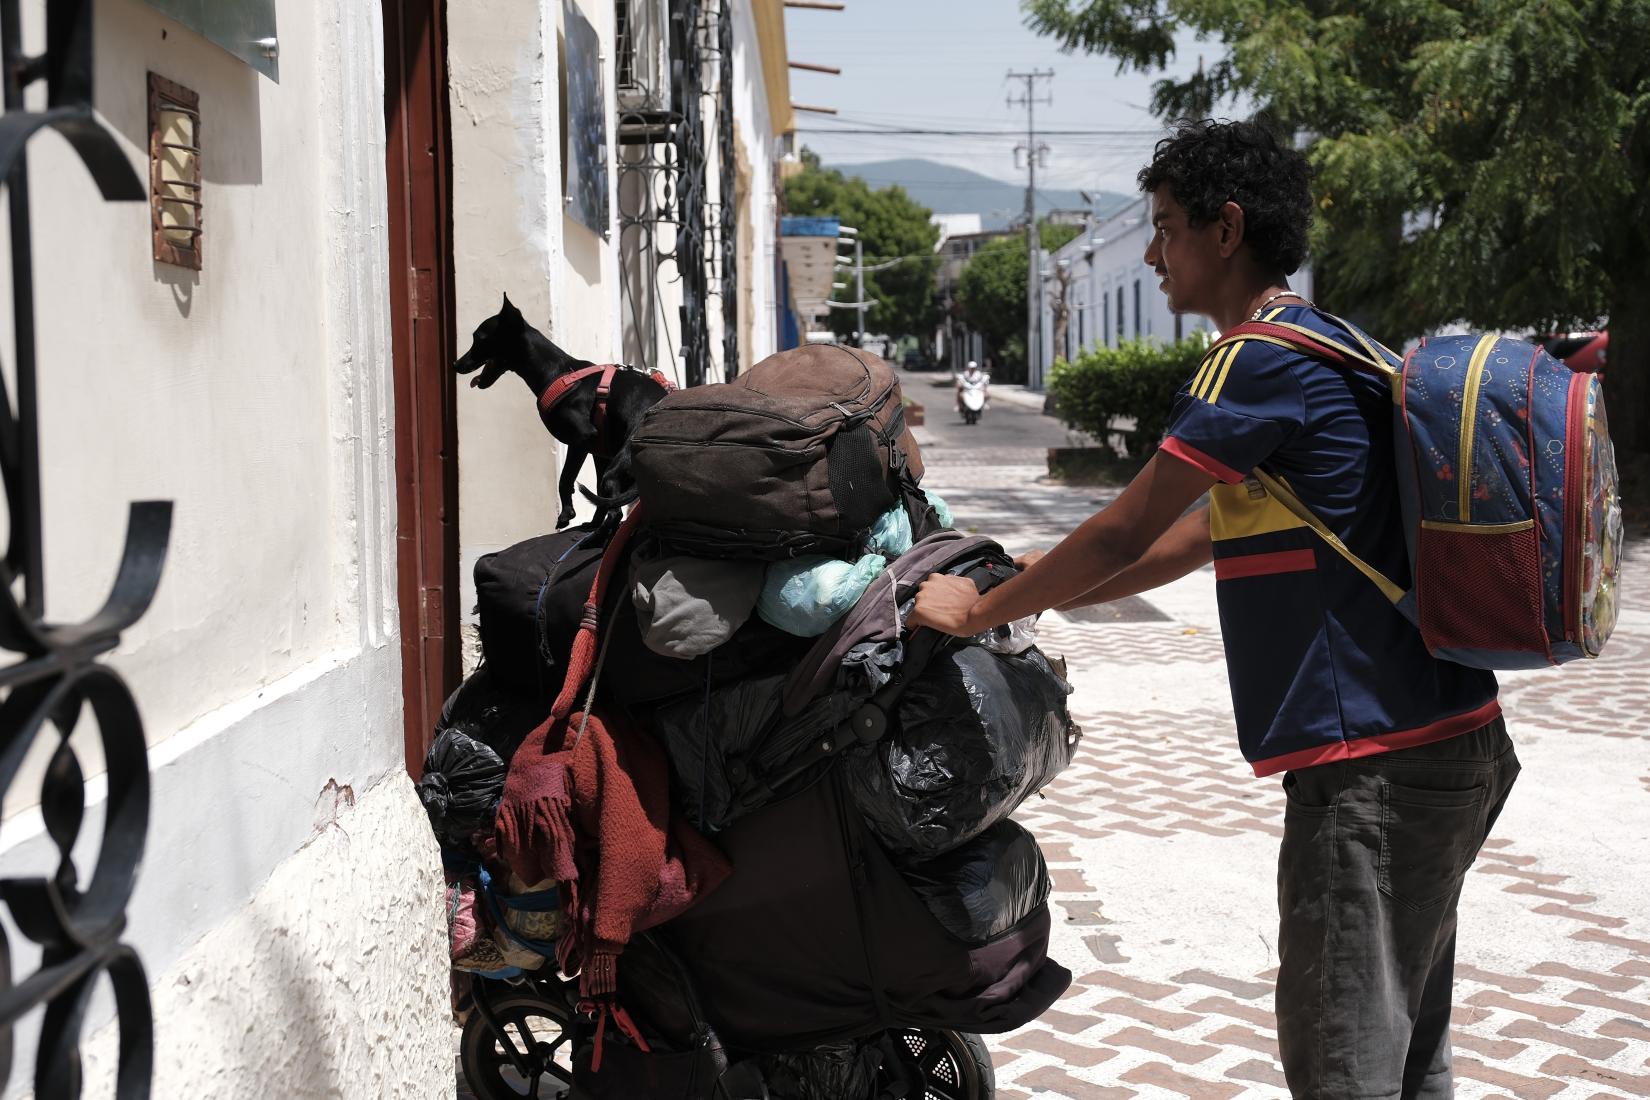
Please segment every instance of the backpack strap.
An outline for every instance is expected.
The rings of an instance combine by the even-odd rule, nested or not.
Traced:
[[[552,707],[549,722],[553,724],[566,719],[572,712],[577,696],[591,678],[597,659],[597,640],[601,630],[602,609],[609,583],[641,517],[640,507],[633,509],[620,525],[606,548],[581,616],[581,620],[567,662],[567,669],[561,690]],[[568,730],[570,742],[576,737]]]
[[[1252,474],[1276,500],[1320,536],[1326,543],[1374,584],[1391,603],[1399,604],[1407,594],[1404,589],[1359,557],[1290,490],[1278,479],[1257,467]]]
[[[1378,375],[1397,392],[1402,388],[1402,374],[1382,352],[1386,350],[1363,335],[1355,326],[1340,322],[1362,347],[1355,349],[1312,329],[1280,320],[1242,323],[1223,333],[1210,350],[1243,340],[1254,340],[1278,345],[1336,366]],[[1310,528],[1342,557],[1375,585],[1390,602],[1399,605],[1408,594],[1403,588],[1359,557],[1279,479],[1258,467],[1251,472],[1271,496]]]
[[[1357,370],[1379,376],[1388,386],[1396,403],[1402,396],[1402,371],[1392,365],[1392,360],[1401,358],[1370,339],[1355,326],[1325,313],[1350,332],[1360,347],[1353,348],[1331,337],[1304,326],[1282,321],[1260,321],[1246,322],[1226,331],[1210,348],[1210,353],[1237,341],[1250,340],[1274,344],[1345,369]]]
[[[1225,331],[1210,350],[1241,340],[1256,340],[1281,346],[1333,364],[1377,374],[1389,381],[1400,372],[1376,350],[1375,345],[1349,326],[1363,348],[1355,349],[1323,334],[1299,325],[1278,321],[1254,321],[1241,324]]]

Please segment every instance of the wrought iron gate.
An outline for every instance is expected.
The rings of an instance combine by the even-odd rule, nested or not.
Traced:
[[[668,0],[670,80],[668,103],[620,109],[618,173],[621,292],[627,325],[626,357],[633,365],[672,372],[680,359],[679,379],[686,385],[703,384],[719,365],[728,379],[739,369],[737,306],[737,178],[733,110],[732,0]],[[640,0],[616,0],[620,14],[619,85],[624,86],[638,28],[632,17]],[[662,287],[679,282],[682,296],[675,345],[662,303]],[[720,302],[721,348],[713,348],[711,322],[716,299]]]
[[[152,1065],[152,1021],[146,973],[132,948],[120,942],[148,827],[149,777],[145,737],[132,695],[116,672],[97,661],[147,609],[159,584],[170,531],[171,502],[131,504],[123,557],[112,591],[101,610],[81,624],[48,622],[45,606],[31,248],[26,143],[45,128],[68,140],[107,201],[142,201],[146,191],[121,148],[92,113],[92,0],[54,0],[46,5],[47,52],[30,58],[22,51],[19,0],[0,0],[0,45],[4,58],[4,115],[0,117],[0,170],[9,190],[16,401],[0,386],[0,463],[10,523],[9,542],[0,571],[0,645],[19,657],[0,671],[0,790],[10,790],[24,755],[39,737],[56,744],[40,790],[40,810],[59,863],[49,878],[0,878],[0,894],[18,931],[42,948],[39,969],[14,984],[10,946],[0,930],[0,1084],[10,1075],[15,1022],[35,1008],[45,1006],[33,1076],[35,1095],[45,1100],[80,1096],[80,1037],[90,996],[100,974],[110,981],[120,1030],[117,1088],[118,1100],[141,1100],[149,1095]],[[70,855],[85,815],[84,775],[68,737],[88,708],[96,724],[109,779],[101,842],[89,881],[82,883]],[[24,89],[45,82],[46,110],[24,110]]]

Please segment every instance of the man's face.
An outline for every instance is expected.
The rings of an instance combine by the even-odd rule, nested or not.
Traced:
[[[1214,303],[1214,293],[1225,265],[1221,253],[1221,223],[1218,219],[1205,226],[1193,227],[1188,221],[1186,212],[1166,186],[1160,186],[1151,196],[1151,219],[1154,231],[1143,259],[1157,274],[1171,310],[1182,313],[1207,313]]]

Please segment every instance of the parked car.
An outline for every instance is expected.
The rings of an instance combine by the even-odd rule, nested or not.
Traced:
[[[1587,373],[1603,373],[1606,365],[1608,342],[1608,333],[1596,331],[1554,334],[1538,337],[1538,342],[1553,356],[1575,371]]]

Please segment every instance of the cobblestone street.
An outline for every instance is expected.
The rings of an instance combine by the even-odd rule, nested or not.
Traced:
[[[1276,960],[1275,860],[1284,803],[1277,779],[1255,779],[1237,752],[1210,568],[1149,596],[1128,615],[1045,616],[1041,646],[1068,659],[1076,692],[1071,705],[1086,734],[1075,766],[1017,816],[1040,838],[1053,874],[1057,925],[1052,952],[1078,976],[1064,1000],[1032,1027],[993,1041],[1000,1098],[1273,1097],[1285,1095],[1277,1062],[1271,986]],[[1493,836],[1469,876],[1461,908],[1454,1039],[1458,1096],[1538,1100],[1650,1095],[1650,879],[1643,866],[1650,843],[1650,716],[1644,702],[1650,659],[1650,554],[1631,550],[1620,626],[1604,658],[1586,667],[1503,676],[1503,700],[1524,770]],[[1048,544],[1108,499],[1107,491],[1064,487],[1045,479],[1045,447],[1062,441],[1060,429],[1004,387],[981,429],[959,429],[941,392],[918,384],[911,391],[929,402],[929,425],[921,431],[928,485],[947,499],[960,526],[996,536],[1011,552]]]

